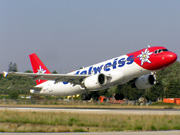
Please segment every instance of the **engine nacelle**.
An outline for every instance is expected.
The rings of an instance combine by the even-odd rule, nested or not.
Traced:
[[[136,79],[134,84],[137,89],[147,89],[151,87],[155,84],[156,80],[154,75],[147,74],[149,75],[144,75]]]
[[[96,89],[100,88],[107,83],[107,78],[104,74],[100,73],[102,74],[98,74],[90,76],[86,78],[85,78],[84,82],[84,86],[88,89]]]

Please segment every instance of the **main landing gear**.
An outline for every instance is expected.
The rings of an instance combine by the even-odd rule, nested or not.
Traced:
[[[86,93],[88,94],[84,93],[82,94],[81,95],[81,99],[84,100],[90,100],[91,98],[91,94]]]
[[[123,100],[124,98],[124,94],[120,93],[120,91],[122,87],[121,85],[118,85],[118,90],[119,92],[115,94],[115,99],[118,100]]]
[[[123,100],[124,98],[124,94],[118,93],[116,94],[115,95],[115,99],[118,100]]]

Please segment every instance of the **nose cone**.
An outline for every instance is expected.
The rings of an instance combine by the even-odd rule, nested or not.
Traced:
[[[177,59],[177,55],[175,53],[171,52],[171,54],[169,56],[172,62],[175,62]]]
[[[168,53],[165,58],[166,63],[166,67],[174,63],[177,59],[177,55],[176,54],[172,52],[168,52]]]

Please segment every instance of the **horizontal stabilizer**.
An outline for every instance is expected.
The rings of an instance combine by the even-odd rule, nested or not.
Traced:
[[[8,87],[8,89],[17,90],[31,90],[32,89],[37,91],[41,91],[42,88],[40,87],[21,87],[11,86],[13,87]]]
[[[2,73],[4,77],[7,77],[8,73],[9,72],[3,71],[3,73]]]

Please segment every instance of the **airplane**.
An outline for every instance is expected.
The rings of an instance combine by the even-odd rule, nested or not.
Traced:
[[[3,72],[5,78],[9,74],[13,75],[22,76],[26,76],[35,80],[36,80],[37,85],[30,90],[31,93],[38,94],[46,95],[67,96],[72,95],[81,94],[81,100],[90,100],[91,96],[90,91],[97,91],[107,89],[112,86],[117,85],[121,85],[130,82],[138,89],[146,89],[151,87],[156,84],[156,78],[155,71],[163,69],[174,63],[177,59],[177,55],[173,52],[169,51],[166,47],[158,46],[153,47],[147,46],[149,47],[131,53],[110,59],[100,63],[83,68],[66,74],[52,74],[35,53],[29,55],[31,63],[33,69],[33,73],[11,72]],[[117,100],[122,100],[125,96],[122,94],[116,93],[115,98]]]

